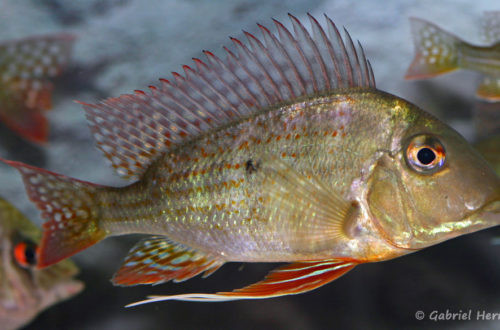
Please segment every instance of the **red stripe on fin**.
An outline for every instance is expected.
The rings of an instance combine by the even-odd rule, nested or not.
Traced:
[[[105,231],[99,228],[99,222],[97,216],[99,212],[96,197],[100,186],[87,182],[78,180],[18,162],[0,159],[5,163],[17,169],[22,176],[28,196],[41,212],[41,216],[47,221],[43,225],[43,235],[39,250],[37,267],[41,268],[51,265],[76,253],[102,240],[106,235]]]
[[[176,144],[181,144],[222,125],[244,119],[258,111],[279,104],[292,103],[297,99],[308,95],[352,87],[375,88],[373,73],[361,47],[356,47],[346,32],[345,43],[332,21],[327,17],[328,36],[317,21],[309,14],[313,32],[312,36],[296,18],[290,15],[294,33],[275,20],[278,32],[274,34],[259,24],[263,36],[262,40],[245,31],[248,40],[246,44],[235,38],[230,38],[236,51],[225,48],[226,59],[222,60],[209,51],[203,51],[207,58],[207,63],[194,58],[194,67],[183,65],[184,75],[173,73],[173,80],[161,79],[161,87],[150,87],[150,93],[139,92],[105,100],[96,104],[81,103],[84,107],[90,127],[99,148],[111,162],[120,175],[133,179],[138,179],[158,155]]]
[[[294,263],[283,266],[269,273],[264,280],[240,289],[235,290],[231,292],[221,292],[213,294],[185,294],[166,296],[151,296],[146,300],[127,305],[127,307],[135,306],[147,303],[169,300],[195,301],[206,302],[216,302],[247,299],[262,299],[302,293],[313,290],[330,282],[338,278],[356,266],[357,262],[337,259],[329,259],[331,260],[311,261],[307,261]]]
[[[179,282],[187,280],[203,272],[205,277],[211,274],[219,268],[225,261],[219,257],[211,256],[188,248],[180,244],[172,243],[164,237],[156,237],[146,239],[140,242],[130,250],[121,268],[117,271],[112,280],[115,285],[128,286],[142,284],[158,284],[170,281]]]
[[[418,18],[410,18],[415,50],[415,56],[405,75],[405,79],[424,79],[449,72],[458,69],[458,63],[459,51],[457,47],[463,42],[453,35],[443,30],[436,25]]]

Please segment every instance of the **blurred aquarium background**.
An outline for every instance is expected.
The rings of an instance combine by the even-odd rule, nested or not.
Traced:
[[[275,18],[290,26],[287,13],[293,13],[310,28],[306,13],[310,12],[323,24],[325,12],[339,27],[345,26],[353,38],[360,40],[374,70],[378,88],[408,99],[451,125],[473,142],[500,128],[500,105],[477,103],[474,96],[479,79],[479,73],[459,71],[424,81],[404,81],[403,76],[413,57],[413,45],[408,18],[414,16],[428,20],[472,43],[481,44],[482,13],[489,10],[500,10],[500,2],[491,0],[418,0],[411,1],[389,0],[382,1],[360,0],[97,0],[0,0],[0,41],[48,33],[68,32],[76,35],[73,58],[65,73],[55,81],[53,109],[47,113],[50,124],[49,145],[42,147],[26,142],[0,124],[0,156],[30,164],[84,180],[107,185],[126,185],[125,181],[116,176],[95,147],[81,107],[73,101],[93,102],[156,84],[158,78],[169,78],[171,71],[183,72],[181,64],[191,64],[191,57],[203,57],[201,51],[206,49],[222,56],[222,45],[231,46],[228,35],[243,39],[242,29],[260,35],[256,22],[275,30],[271,18]],[[139,236],[127,236],[110,238],[72,258],[81,268],[80,278],[86,282],[85,292],[44,312],[25,329],[298,329],[394,328],[499,329],[500,321],[421,321],[414,316],[417,311],[455,312],[472,310],[473,318],[477,310],[500,314],[500,246],[491,243],[500,233],[499,227],[455,239],[391,261],[361,265],[345,276],[321,288],[305,294],[265,300],[218,303],[167,302],[126,309],[124,305],[144,298],[148,295],[229,290],[258,281],[276,265],[229,263],[207,279],[196,278],[183,283],[169,283],[157,286],[113,287],[109,280]],[[13,169],[0,164],[0,193],[37,224],[41,224],[39,213],[27,199],[19,174]]]

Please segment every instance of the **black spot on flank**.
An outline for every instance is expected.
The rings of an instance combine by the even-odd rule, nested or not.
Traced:
[[[251,174],[257,171],[258,165],[259,164],[255,165],[254,164],[252,159],[249,159],[246,163],[245,168],[247,173],[250,174]]]

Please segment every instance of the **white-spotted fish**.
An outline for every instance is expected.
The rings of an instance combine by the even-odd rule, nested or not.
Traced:
[[[498,12],[487,12],[484,19],[484,36],[489,44],[482,46],[473,45],[464,41],[450,33],[446,32],[436,25],[419,18],[411,18],[411,26],[415,48],[415,56],[405,76],[406,79],[425,79],[449,72],[460,68],[477,71],[483,74],[483,79],[477,90],[477,96],[482,99],[495,102],[500,101],[500,11]]]

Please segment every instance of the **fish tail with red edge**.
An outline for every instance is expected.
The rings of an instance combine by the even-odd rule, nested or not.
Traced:
[[[42,213],[42,217],[46,220],[43,226],[43,235],[38,254],[37,268],[49,266],[73,255],[93,245],[106,237],[106,231],[101,228],[99,219],[100,209],[98,198],[99,193],[105,187],[72,178],[18,162],[0,159],[5,163],[17,169],[21,174],[28,195]]]

